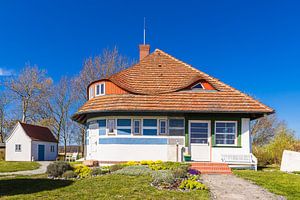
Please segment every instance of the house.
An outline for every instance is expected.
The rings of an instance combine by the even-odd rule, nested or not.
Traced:
[[[255,162],[255,158],[251,153],[250,121],[272,113],[274,110],[247,95],[211,76],[172,56],[161,50],[157,49],[150,54],[150,45],[140,45],[140,62],[109,77],[92,82],[87,88],[88,101],[71,117],[77,122],[86,125],[87,129],[86,136],[86,159],[94,159],[103,162],[109,162],[149,160],[182,161],[184,155],[190,155],[192,161],[240,163],[238,162]]]
[[[32,161],[36,160],[40,161],[49,160],[56,160],[57,156],[57,145],[58,141],[49,129],[45,127],[18,122],[15,126],[11,134],[6,141],[6,156],[5,154],[6,161]]]

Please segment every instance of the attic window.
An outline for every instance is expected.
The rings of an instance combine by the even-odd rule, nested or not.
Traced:
[[[192,87],[191,89],[204,89],[204,88],[201,83],[198,83],[193,86]]]
[[[103,83],[99,84],[97,84],[96,87],[96,96],[105,95],[105,84]]]

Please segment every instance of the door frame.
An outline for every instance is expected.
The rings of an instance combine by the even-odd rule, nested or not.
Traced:
[[[190,155],[192,150],[191,139],[191,123],[207,123],[208,125],[208,143],[206,144],[197,144],[193,143],[193,145],[198,146],[205,146],[207,145],[209,149],[210,154],[209,157],[209,161],[207,162],[211,162],[212,160],[212,136],[211,131],[212,133],[211,126],[211,120],[188,120],[188,131],[189,139]]]

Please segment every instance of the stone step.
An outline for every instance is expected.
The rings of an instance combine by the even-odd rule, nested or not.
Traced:
[[[217,163],[205,162],[207,163],[201,162],[194,162],[196,163],[191,163],[191,168],[200,171],[201,174],[232,174],[230,167],[225,163]]]

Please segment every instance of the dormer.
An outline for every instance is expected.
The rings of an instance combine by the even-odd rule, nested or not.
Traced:
[[[128,93],[128,92],[124,90],[109,80],[105,79],[103,79],[93,82],[88,86],[87,91],[88,98],[91,99],[95,97],[99,97],[107,95],[116,94],[124,94]]]

